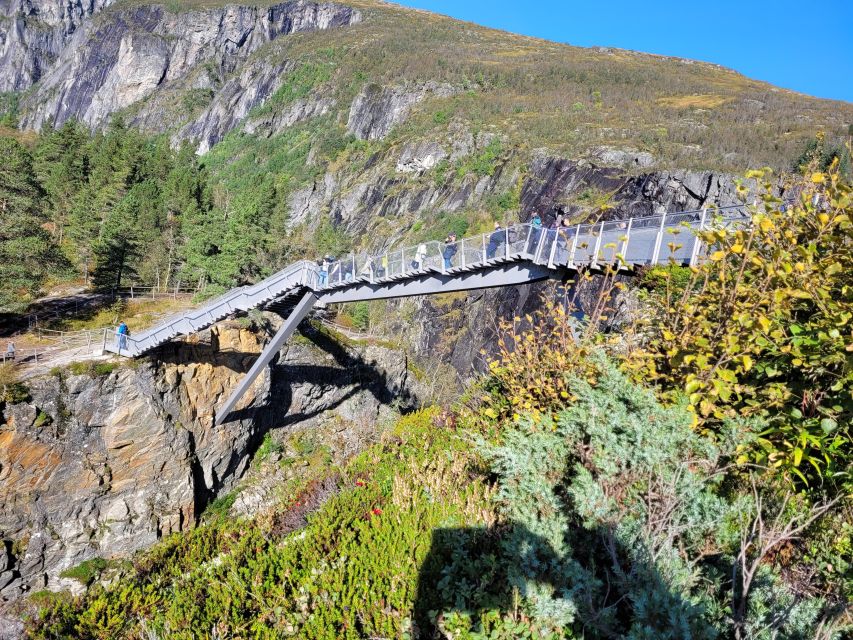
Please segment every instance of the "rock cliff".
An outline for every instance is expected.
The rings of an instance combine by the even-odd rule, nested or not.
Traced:
[[[293,0],[264,8],[234,5],[213,9],[173,13],[159,5],[142,5],[126,9],[115,9],[73,31],[54,62],[41,62],[46,70],[37,86],[23,101],[22,126],[38,129],[50,118],[57,126],[71,117],[95,127],[105,124],[113,113],[138,104],[159,89],[165,89],[186,79],[193,71],[192,88],[205,90],[215,87],[214,76],[228,76],[252,53],[268,42],[286,34],[327,29],[352,24],[360,20],[359,11],[342,5]],[[220,102],[232,103],[237,93],[242,109],[232,116],[235,120],[245,114],[251,106],[266,98],[280,69],[265,74],[262,68],[251,68],[223,87]],[[140,123],[150,122],[153,114],[143,111],[138,117]],[[234,122],[227,122],[219,130],[223,136]],[[159,121],[158,128],[168,127],[168,122]]]
[[[244,475],[265,433],[271,430],[285,431],[294,428],[325,433],[323,425],[332,420],[335,446],[350,453],[364,437],[370,437],[378,420],[392,412],[387,406],[395,398],[400,409],[415,406],[418,384],[409,374],[405,355],[379,346],[346,347],[310,327],[282,353],[268,376],[263,376],[227,425],[213,427],[213,407],[230,391],[262,346],[256,334],[226,323],[159,354],[159,361],[146,361],[102,375],[61,372],[29,382],[27,401],[4,406],[0,439],[0,601],[11,601],[28,592],[42,589],[81,588],[74,580],[60,577],[62,571],[93,557],[122,558],[168,534],[192,527],[209,501],[229,490]]]
[[[0,92],[23,91],[38,81],[53,65],[62,52],[71,36],[89,17],[111,4],[113,0],[4,0],[0,5],[0,81]]]

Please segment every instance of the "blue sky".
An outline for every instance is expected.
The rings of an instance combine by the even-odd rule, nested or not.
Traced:
[[[734,69],[750,77],[807,94],[853,102],[853,0],[823,0],[815,2],[784,0],[717,0],[713,2],[682,1],[646,2],[619,0],[529,0],[522,2],[475,0],[395,0],[400,4],[429,10],[495,28],[581,46],[601,45],[714,62]]]

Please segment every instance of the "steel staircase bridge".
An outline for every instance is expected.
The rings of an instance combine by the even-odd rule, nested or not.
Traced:
[[[174,315],[139,335],[119,337],[115,345],[107,345],[108,350],[123,356],[138,357],[179,336],[192,334],[231,316],[254,309],[277,312],[285,321],[218,413],[215,422],[221,424],[247,390],[315,305],[386,299],[516,285],[550,279],[563,279],[580,270],[604,271],[609,268],[629,273],[637,267],[661,264],[695,265],[705,253],[695,232],[711,225],[739,225],[751,219],[746,207],[739,205],[548,229],[528,224],[519,224],[449,243],[432,241],[379,254],[352,254],[331,263],[325,271],[315,262],[300,260],[254,285],[236,288],[196,309]]]

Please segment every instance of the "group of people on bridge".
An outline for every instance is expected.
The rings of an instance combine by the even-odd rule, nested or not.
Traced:
[[[362,264],[357,265],[355,259],[340,259],[327,255],[317,262],[318,268],[318,286],[323,287],[331,283],[352,281],[357,274],[377,278],[382,278],[389,274],[389,251],[381,254],[367,257]],[[515,237],[518,232],[517,227],[510,226],[506,227],[495,221],[493,230],[484,238],[483,249],[473,249],[477,252],[475,260],[488,261],[500,256],[502,251],[507,245],[516,243],[520,238]],[[563,258],[567,247],[575,233],[575,227],[569,225],[567,216],[558,214],[548,229],[555,231],[558,258]],[[457,257],[462,246],[455,232],[451,232],[445,238],[440,252],[444,270],[450,269],[457,265]],[[532,253],[536,251],[545,228],[540,214],[534,214],[529,223],[531,232],[527,233],[526,251]],[[428,253],[427,243],[420,243],[405,265],[395,264],[396,268],[405,267],[417,271],[424,268]],[[398,262],[404,260],[402,253]],[[466,251],[466,257],[472,254]]]

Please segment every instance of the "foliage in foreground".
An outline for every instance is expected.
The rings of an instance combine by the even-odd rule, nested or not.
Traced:
[[[850,189],[833,170],[830,174],[816,173],[794,202],[785,205],[768,190],[749,227],[731,228],[716,224],[700,235],[709,248],[709,259],[695,269],[687,286],[668,286],[652,307],[645,346],[632,354],[629,363],[639,379],[661,387],[667,399],[686,393],[697,417],[707,428],[716,429],[722,420],[738,415],[764,417],[768,427],[743,456],[758,464],[781,467],[784,472],[814,486],[825,480],[850,486],[849,466],[853,458],[850,424],[853,419],[853,201]],[[764,172],[752,172],[753,177],[766,178]]]
[[[844,589],[835,573],[807,583],[785,578],[831,564],[843,575],[850,566],[850,531],[845,546],[836,535],[824,549],[805,548],[784,533],[790,525],[833,530],[841,514],[820,520],[827,510],[791,494],[777,493],[759,477],[756,491],[732,480],[726,469],[743,425],[731,424],[728,438],[713,442],[691,429],[691,414],[683,407],[662,408],[651,393],[632,383],[602,356],[592,355],[595,380],[570,379],[573,400],[533,417],[496,421],[486,430],[446,426],[432,409],[403,418],[392,434],[342,469],[316,479],[275,511],[246,522],[218,518],[183,536],[173,536],[135,560],[133,570],[107,587],[96,585],[81,599],[56,598],[29,627],[34,638],[366,638],[732,638],[807,638],[824,629],[823,638],[837,638],[843,625]],[[760,514],[770,526],[756,538],[749,535]]]

